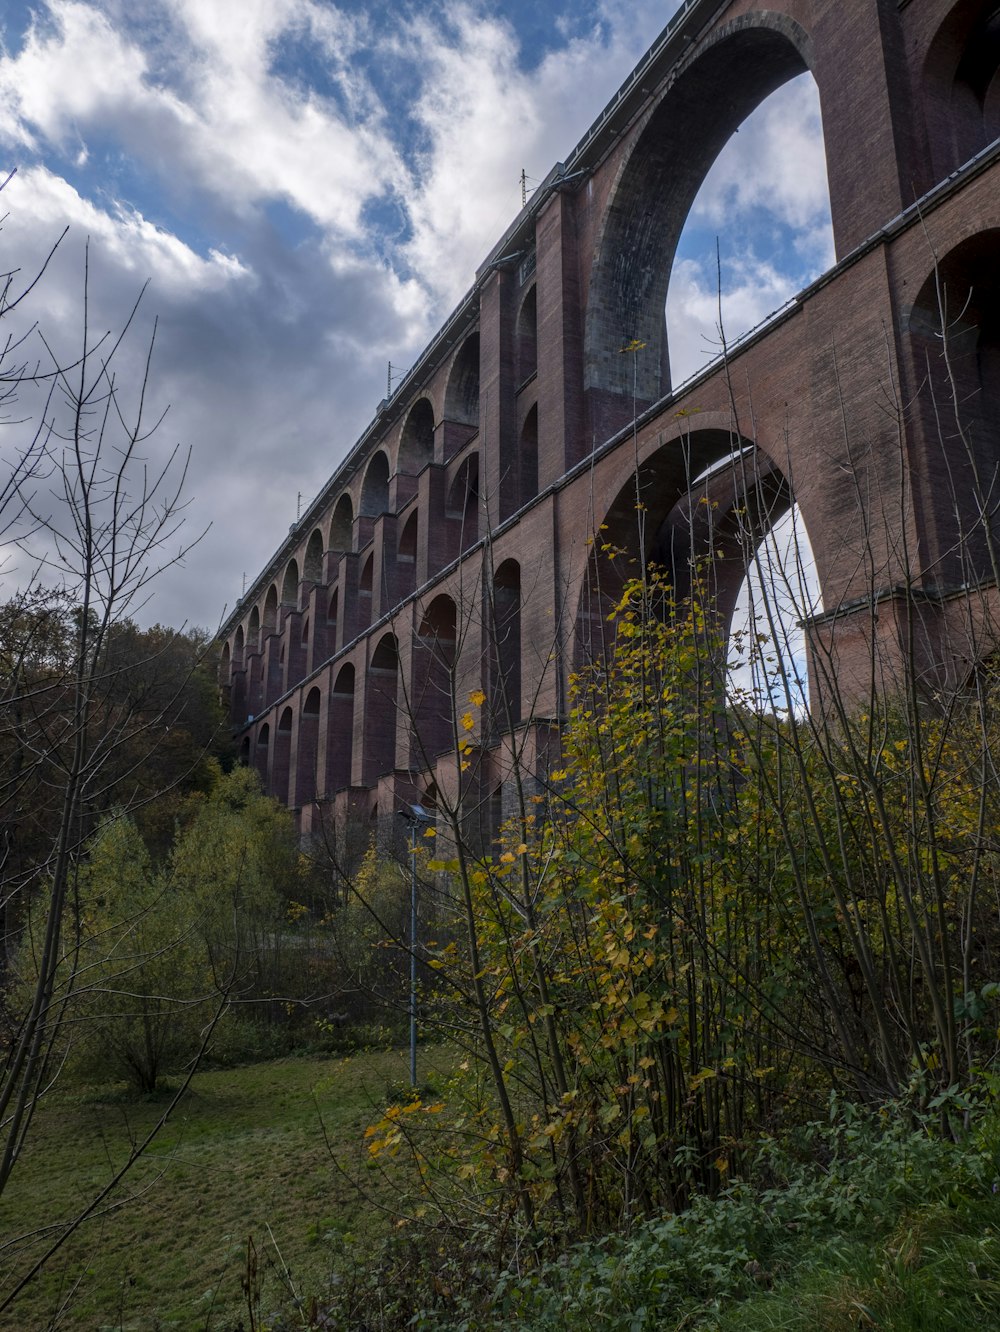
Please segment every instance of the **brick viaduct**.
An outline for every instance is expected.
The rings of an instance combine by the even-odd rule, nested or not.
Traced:
[[[269,790],[298,811],[303,832],[353,816],[386,821],[400,803],[455,788],[451,689],[460,707],[480,688],[467,779],[484,828],[494,827],[504,805],[508,747],[520,744],[528,770],[544,764],[566,703],[568,672],[602,622],[598,531],[637,555],[669,557],[710,537],[684,517],[707,487],[719,546],[755,535],[795,498],[811,539],[825,611],[808,624],[813,689],[821,694],[830,671],[853,699],[904,664],[937,686],[962,679],[989,650],[996,565],[992,530],[1000,433],[1000,6],[992,0],[744,0],[688,0],[566,162],[555,167],[478,271],[474,285],[230,616],[223,630],[222,682],[244,761],[257,766]],[[676,243],[698,188],[725,141],[768,94],[807,69],[816,80],[822,115],[837,262],[779,315],[686,385],[672,389],[663,309]],[[720,615],[730,615],[744,564],[732,559],[717,591]],[[636,486],[642,502],[643,536],[637,532]]]

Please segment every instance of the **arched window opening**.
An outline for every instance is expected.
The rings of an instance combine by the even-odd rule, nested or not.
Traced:
[[[219,674],[220,685],[226,686],[230,683],[231,673],[231,654],[228,642],[223,645],[220,661]]]
[[[402,431],[399,452],[398,471],[414,475],[433,459],[434,439],[434,414],[432,405],[427,398],[420,398],[413,406],[408,415]]]
[[[242,624],[237,627],[234,641],[233,660],[234,666],[239,667],[243,665],[243,659],[245,648],[245,636]]]
[[[530,409],[523,425],[518,450],[518,493],[520,505],[527,504],[538,495],[538,410],[536,405]]]
[[[451,597],[443,594],[434,598],[422,616],[413,657],[413,676],[411,688],[411,710],[414,715],[418,752],[414,761],[421,766],[429,766],[435,758],[453,747],[452,723],[454,708],[453,674],[456,653],[457,605]]]
[[[389,510],[389,463],[385,454],[380,449],[373,456],[367,468],[361,494],[360,513],[365,516],[375,517]]]
[[[259,651],[260,645],[260,614],[257,606],[254,606],[251,611],[248,624],[248,646],[250,651]]]
[[[805,72],[773,93],[742,122],[712,164],[692,204],[677,243],[665,306],[671,380],[674,387],[706,367],[724,348],[774,314],[835,261],[819,95],[812,75]],[[721,297],[722,329],[718,324]]]
[[[315,801],[317,788],[317,773],[316,768],[319,734],[319,718],[321,702],[320,690],[316,686],[309,691],[305,700],[300,718],[296,759],[296,777],[294,801],[297,806],[302,807]]]
[[[263,631],[265,635],[274,633],[277,627],[278,605],[278,594],[276,584],[271,584],[265,599],[263,615]]]
[[[270,731],[269,724],[265,722],[261,725],[257,734],[254,750],[254,766],[260,777],[263,789],[267,789],[270,743]]]
[[[283,581],[281,599],[283,605],[293,607],[297,605],[299,580],[298,567],[297,563],[293,558],[287,565]]]
[[[291,707],[286,707],[280,715],[276,733],[271,768],[270,794],[283,803],[289,804],[289,788],[293,715]]]
[[[311,583],[317,583],[322,582],[324,545],[321,531],[317,529],[312,533],[308,542],[304,559],[303,575],[305,580]]]
[[[349,663],[341,668],[336,677],[330,701],[327,750],[327,795],[351,786],[351,773],[353,757],[355,683],[355,667]]]
[[[521,684],[521,580],[519,563],[508,559],[498,567],[494,576],[490,644],[491,687],[490,694],[494,729],[498,733],[507,732],[520,722],[522,715]]]
[[[369,669],[368,692],[369,697],[364,719],[365,731],[363,765],[365,785],[374,786],[380,777],[393,771],[396,765],[396,737],[399,657],[396,637],[389,632],[380,640],[372,656]]]
[[[341,553],[350,552],[353,548],[353,506],[349,495],[343,493],[337,502],[331,522],[330,531],[329,547],[332,552]]]
[[[478,333],[473,333],[466,339],[454,360],[446,389],[444,415],[449,421],[478,428],[479,417],[480,363],[480,339]]]
[[[517,317],[515,350],[516,370],[516,382],[519,388],[537,372],[537,312],[536,287],[532,284],[522,303]]]
[[[472,547],[479,538],[479,456],[474,454],[464,461],[450,490],[446,510],[452,531],[451,554],[452,559]]]

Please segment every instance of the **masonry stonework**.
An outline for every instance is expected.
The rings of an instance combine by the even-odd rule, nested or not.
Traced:
[[[614,572],[596,552],[610,542],[639,559],[666,558],[682,592],[688,554],[722,552],[716,598],[724,622],[736,603],[740,549],[796,502],[812,543],[824,610],[808,624],[813,706],[834,686],[852,703],[914,681],[929,694],[961,684],[995,649],[1000,442],[1000,24],[994,0],[820,0],[689,0],[570,156],[555,167],[479,269],[473,286],[225,623],[222,680],[243,759],[258,769],[269,791],[296,809],[305,834],[352,820],[387,820],[403,800],[431,802],[461,779],[486,838],[503,815],[511,746],[520,746],[524,771],[545,771],[567,706],[569,674],[602,635]],[[673,386],[663,309],[677,242],[696,192],[724,142],[769,93],[807,69],[817,82],[822,116],[837,262],[772,320],[687,384]],[[481,690],[466,778],[454,761],[454,719]]]

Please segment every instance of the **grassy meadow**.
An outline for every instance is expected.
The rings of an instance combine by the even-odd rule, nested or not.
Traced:
[[[338,1058],[300,1058],[201,1072],[149,1153],[136,1166],[104,1212],[88,1221],[0,1321],[5,1332],[30,1332],[55,1325],[81,1332],[208,1328],[222,1332],[250,1325],[242,1285],[248,1275],[248,1244],[262,1313],[286,1303],[290,1287],[315,1293],[325,1288],[332,1247],[372,1242],[390,1226],[377,1208],[380,1195],[390,1202],[389,1187],[378,1173],[365,1172],[367,1203],[331,1158],[331,1151],[356,1164],[363,1160],[363,1128],[407,1078],[406,1052],[389,1051]],[[25,1270],[27,1254],[42,1251],[48,1224],[76,1212],[162,1112],[167,1098],[142,1101],[116,1088],[91,1091],[56,1091],[44,1102],[12,1185],[0,1204],[0,1234],[6,1249],[0,1289],[10,1289],[12,1269]],[[422,1054],[422,1076],[433,1076],[434,1053]]]

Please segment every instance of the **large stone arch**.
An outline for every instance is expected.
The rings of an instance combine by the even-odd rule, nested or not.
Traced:
[[[667,86],[648,116],[619,172],[601,226],[592,269],[585,321],[584,387],[599,399],[627,399],[629,404],[648,405],[670,391],[670,374],[664,310],[675,250],[693,200],[716,156],[744,119],[775,90],[813,65],[811,42],[804,29],[784,14],[753,12],[719,28]],[[623,348],[641,344],[641,354],[622,355]]]
[[[719,418],[718,423],[686,428],[641,456],[638,467],[621,473],[605,511],[594,516],[594,536],[579,576],[574,657],[577,666],[606,657],[613,647],[609,617],[621,599],[625,582],[652,563],[667,572],[678,600],[691,595],[693,570],[701,565],[712,594],[720,640],[727,638],[738,595],[755,547],[790,507],[793,497],[785,473],[752,442]]]

